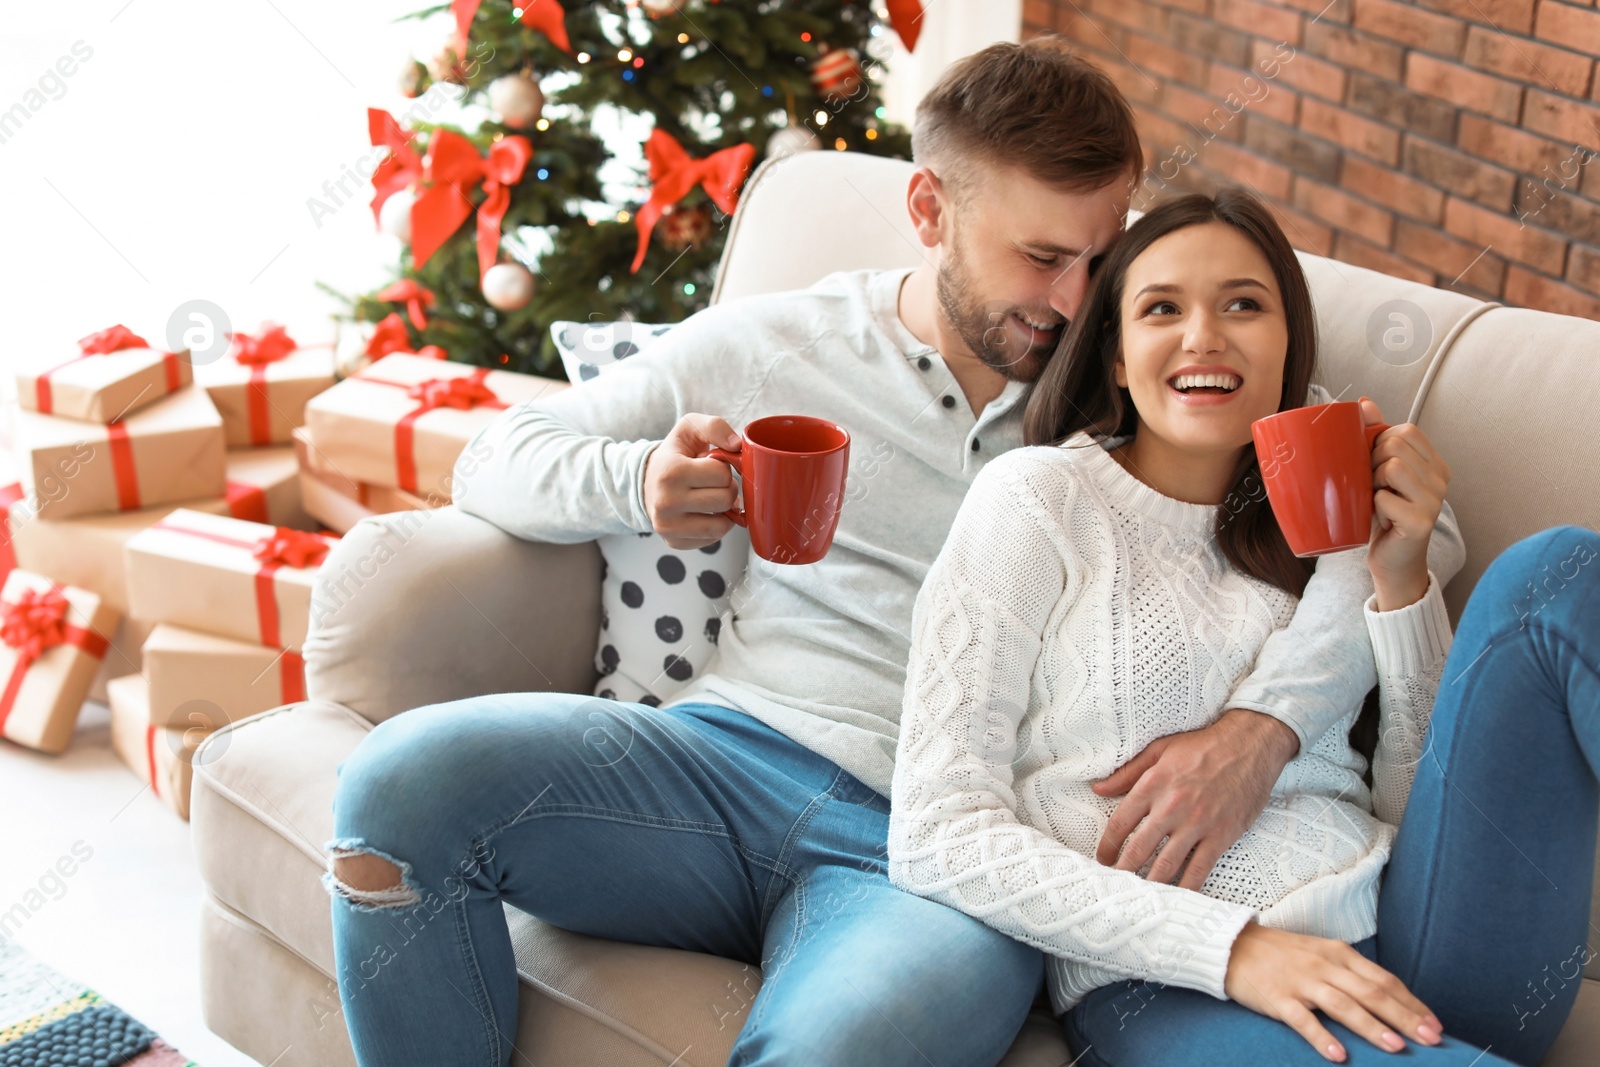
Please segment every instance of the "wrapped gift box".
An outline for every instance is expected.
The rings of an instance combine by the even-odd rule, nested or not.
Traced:
[[[195,751],[210,731],[198,727],[170,728],[157,725],[151,721],[146,681],[136,673],[112,680],[108,685],[112,746],[120,760],[149,786],[159,799],[186,821],[189,816],[189,803]]]
[[[334,538],[180,508],[130,538],[126,546],[130,611],[137,618],[180,625],[278,649],[300,650],[308,629],[312,594],[318,566]]]
[[[290,444],[284,446],[230,450],[226,455],[227,499],[230,514],[236,518],[305,530],[315,530],[315,523],[302,506],[296,450]]]
[[[0,612],[4,612],[0,652],[0,735],[21,745],[56,755],[66,750],[83,703],[119,618],[117,612],[90,591],[58,584],[19,568],[12,571],[0,592]]]
[[[89,689],[87,699],[104,704],[109,704],[108,683],[116,678],[142,671],[142,647],[156,624],[135,619],[124,614],[119,622]]]
[[[312,441],[309,431],[304,426],[294,430],[293,441],[297,462],[300,470],[314,474],[323,482],[343,495],[359,502],[365,503],[364,484],[341,474],[325,454]]]
[[[281,651],[169,624],[155,625],[143,648],[143,673],[148,685],[151,722],[170,727],[197,725],[203,720],[215,726],[305,698],[303,661],[293,652]]]
[[[347,483],[357,491],[357,496],[346,495],[342,488],[309,471],[301,471],[299,476],[302,502],[305,509],[313,518],[342,536],[364,518],[378,513],[363,504],[367,487],[360,483]]]
[[[312,342],[307,338],[289,335],[282,327],[267,324],[258,334],[233,334],[234,346],[218,361],[196,367],[194,380],[208,391],[224,421],[228,448],[290,443],[292,429],[304,424],[306,401],[334,384],[334,355],[332,342]]]
[[[505,408],[557,392],[567,384],[512,372],[491,370],[395,352],[314,397],[306,406],[307,428],[317,448],[345,479],[399,488],[412,493],[448,497],[454,463],[471,438]]]
[[[108,426],[22,410],[16,415],[21,488],[36,499],[37,517],[51,519],[138,509],[155,505],[224,495],[226,481],[222,421],[204,390],[191,385]]]
[[[17,398],[22,409],[105,424],[120,419],[190,384],[193,377],[188,352],[171,353],[153,349],[142,339],[118,325],[79,341],[79,356],[58,358],[16,374]]]

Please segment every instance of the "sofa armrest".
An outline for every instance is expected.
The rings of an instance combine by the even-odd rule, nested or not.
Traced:
[[[596,676],[593,660],[600,610],[601,557],[594,542],[561,545],[521,540],[451,505],[435,509],[389,513],[362,519],[330,552],[320,570],[313,596],[309,634],[304,647],[308,699],[340,703],[374,723],[419,706],[490,693],[534,691],[590,692]]]

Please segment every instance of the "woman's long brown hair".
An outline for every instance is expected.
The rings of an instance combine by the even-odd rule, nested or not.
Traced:
[[[1258,199],[1243,190],[1227,187],[1214,196],[1190,195],[1164,202],[1134,223],[1101,264],[1093,289],[1031,391],[1024,417],[1024,442],[1029,445],[1057,445],[1081,430],[1096,435],[1125,436],[1135,433],[1138,417],[1127,390],[1116,385],[1113,369],[1121,346],[1121,308],[1127,271],[1132,262],[1156,240],[1179,229],[1211,222],[1229,224],[1259,247],[1273,271],[1284,302],[1288,339],[1279,412],[1304,406],[1316,361],[1316,327],[1308,286],[1296,255],[1273,217]],[[1315,561],[1296,557],[1290,549],[1267,501],[1253,442],[1244,451],[1217,516],[1216,538],[1227,560],[1242,572],[1300,597],[1313,570]]]

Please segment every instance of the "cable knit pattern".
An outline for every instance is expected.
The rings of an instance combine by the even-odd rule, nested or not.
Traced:
[[[1081,433],[1060,447],[1021,448],[993,460],[978,475],[916,601],[892,801],[888,867],[894,884],[963,911],[1050,954],[1050,991],[1058,1013],[1093,989],[1123,978],[1145,978],[1221,996],[1232,940],[1251,917],[1272,926],[1354,942],[1375,932],[1377,881],[1403,807],[1450,638],[1437,580],[1417,605],[1380,615],[1367,603],[1368,642],[1349,650],[1350,670],[1379,668],[1382,746],[1374,763],[1380,820],[1362,778],[1366,763],[1347,743],[1359,702],[1288,764],[1256,824],[1221,858],[1199,893],[1102,866],[1092,856],[1117,799],[1097,797],[1089,787],[1160,737],[1206,726],[1221,714],[1268,639],[1295,615],[1296,597],[1233,570],[1213,538],[1218,508],[1169,499],[1131,476],[1095,441]]]

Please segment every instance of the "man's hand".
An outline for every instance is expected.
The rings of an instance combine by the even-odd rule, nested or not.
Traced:
[[[1160,738],[1092,789],[1100,796],[1126,795],[1110,819],[1096,853],[1098,863],[1137,872],[1167,839],[1148,876],[1151,880],[1170,884],[1182,871],[1181,886],[1198,891],[1218,859],[1242,836],[1264,809],[1274,783],[1298,749],[1298,738],[1288,726],[1267,715],[1244,709],[1230,709],[1210,727]]]
[[[734,525],[723,513],[734,506],[738,494],[729,465],[706,454],[712,446],[738,451],[742,445],[739,436],[725,420],[714,416],[691,413],[680,418],[666,438],[649,453],[644,471],[643,501],[653,528],[668,546],[678,550],[702,547],[719,541]]]

